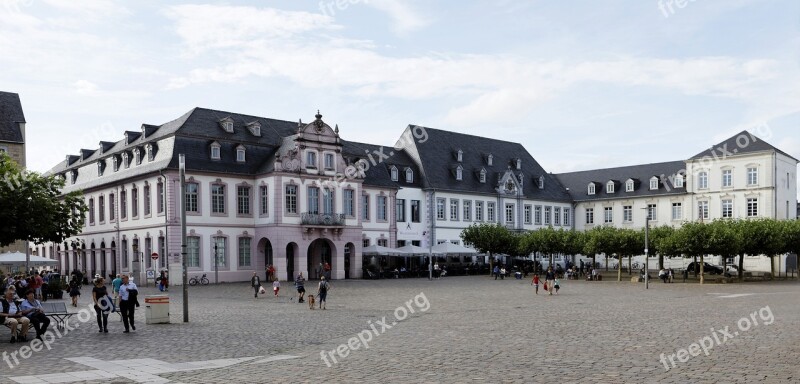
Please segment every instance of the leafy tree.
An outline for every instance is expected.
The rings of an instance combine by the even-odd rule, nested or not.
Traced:
[[[650,254],[658,255],[658,269],[664,269],[664,258],[665,256],[669,257],[680,256],[680,253],[677,248],[677,243],[675,237],[676,230],[673,226],[662,225],[650,229],[649,234],[649,243],[648,245]]]
[[[554,253],[560,253],[563,249],[562,231],[550,227],[546,227],[538,230],[527,232],[522,238],[519,245],[522,252],[528,254],[535,252],[539,252],[548,256],[550,265],[552,265],[553,261],[552,258]]]
[[[683,253],[687,256],[695,257],[700,257],[699,271],[700,277],[700,283],[704,285],[704,255],[710,254],[710,233],[708,224],[700,222],[687,222],[680,228],[678,238],[682,245]],[[699,270],[695,268],[695,271]]]
[[[474,224],[464,229],[460,235],[465,244],[471,244],[476,250],[490,255],[490,274],[493,267],[494,255],[502,253],[516,254],[518,241],[510,231],[505,227],[499,224],[493,223],[483,223],[479,224]]]
[[[0,174],[3,178],[0,185],[0,246],[5,246],[19,240],[28,241],[38,244],[46,242],[59,243],[81,232],[84,224],[84,216],[88,208],[84,202],[82,192],[77,191],[61,196],[61,190],[64,186],[64,179],[54,175],[46,176],[33,172],[26,172],[5,154],[0,152]]]
[[[622,258],[626,256],[628,257],[628,266],[629,276],[631,273],[631,264],[633,256],[642,254],[644,251],[644,232],[631,229],[620,229],[616,231],[616,238],[615,242],[618,248],[616,252],[619,256],[620,262],[618,266],[618,281],[621,281],[622,262]]]
[[[735,256],[741,253],[742,242],[735,229],[737,224],[733,221],[727,220],[715,220],[708,225],[709,233],[709,250],[711,254],[720,255],[723,259],[723,268],[727,269],[727,259]]]
[[[789,253],[793,253],[799,257],[800,257],[800,220],[792,220],[790,221],[782,221],[783,228],[782,232],[785,240],[783,244],[784,248],[783,252]],[[798,274],[798,279],[800,279],[800,274]]]

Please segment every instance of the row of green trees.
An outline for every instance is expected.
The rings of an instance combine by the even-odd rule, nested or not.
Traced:
[[[706,255],[719,255],[725,259],[739,255],[738,278],[743,280],[743,255],[765,255],[771,257],[788,253],[800,253],[800,220],[790,220],[756,219],[752,220],[717,220],[709,222],[687,222],[678,228],[663,226],[651,228],[649,232],[649,254],[658,256],[658,269],[663,268],[665,257],[689,257],[700,258],[700,278],[703,283],[703,260]],[[599,226],[587,231],[547,228],[522,233],[512,232],[502,225],[491,223],[473,224],[462,231],[461,237],[464,242],[489,255],[504,254],[515,256],[525,256],[538,253],[549,258],[552,265],[554,255],[585,255],[591,257],[594,264],[597,255],[605,255],[607,265],[609,257],[619,259],[617,280],[621,280],[623,259],[627,258],[629,272],[632,257],[645,254],[645,230]]]

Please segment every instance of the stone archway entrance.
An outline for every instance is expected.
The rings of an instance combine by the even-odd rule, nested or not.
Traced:
[[[333,266],[335,258],[335,247],[331,240],[320,238],[315,240],[309,245],[307,253],[307,265],[309,273],[309,278],[318,279],[321,277],[324,272],[320,270],[320,265],[326,264]],[[331,279],[330,271],[326,277],[326,278]]]
[[[346,243],[344,250],[344,265],[345,279],[349,279],[352,278],[351,269],[352,258],[354,257],[355,253],[355,247],[353,243]]]
[[[297,256],[297,252],[298,247],[296,243],[292,242],[287,244],[286,251],[286,263],[287,281],[294,281],[295,275],[295,260]]]

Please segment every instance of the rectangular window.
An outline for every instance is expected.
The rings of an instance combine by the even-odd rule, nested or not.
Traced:
[[[200,267],[200,237],[187,237],[187,266],[196,268]]]
[[[135,218],[139,216],[139,199],[138,188],[133,187],[131,191],[131,198],[132,216]]]
[[[221,267],[225,267],[227,264],[226,241],[227,239],[224,237],[213,237],[213,247],[212,252],[214,252],[214,258],[216,261],[216,266]]]
[[[702,220],[707,220],[710,218],[709,213],[709,203],[706,201],[701,201],[699,202],[698,203],[698,218]]]
[[[732,182],[733,184],[732,177],[732,170],[723,170],[722,173],[722,187],[732,187]]]
[[[346,216],[351,217],[355,217],[354,190],[350,189],[346,189],[342,192],[344,193],[344,212]]]
[[[459,219],[459,200],[455,199],[450,199],[450,220],[453,221],[458,221]]]
[[[127,217],[127,191],[123,190],[120,193],[120,215],[121,219],[126,219]]]
[[[225,185],[215,184],[211,186],[211,199],[212,213],[223,214],[225,213]]]
[[[496,222],[495,215],[495,203],[493,202],[487,202],[487,220],[490,222]]]
[[[514,225],[515,221],[514,213],[515,209],[515,205],[513,204],[506,204],[505,207],[505,221],[506,225]]]
[[[530,205],[524,205],[524,223],[527,224],[532,224],[532,206]]]
[[[656,204],[648,204],[647,209],[648,218],[652,221],[658,220],[657,219],[657,208]]]
[[[90,198],[88,201],[89,222],[90,224],[94,224],[95,220],[94,199]]]
[[[308,153],[307,151],[306,166],[308,168],[317,168],[316,153],[316,152],[309,151]]]
[[[481,222],[483,221],[484,213],[483,206],[484,208],[484,202],[482,201],[476,201],[475,204],[475,221]]]
[[[370,219],[370,200],[369,195],[364,194],[366,195],[362,195],[362,199],[361,203],[362,207],[362,220],[367,221],[371,220]]]
[[[286,213],[291,214],[297,214],[297,185],[285,185],[285,207]]]
[[[382,247],[386,247],[388,246],[388,242],[387,239],[378,239],[377,241],[377,245]]]
[[[463,200],[463,212],[462,217],[463,221],[471,221],[472,217],[472,201],[467,200]]]
[[[112,192],[112,194],[109,194],[109,221],[114,221],[116,218],[116,207],[115,196]]]
[[[319,205],[319,188],[315,187],[308,187],[307,192],[308,193],[307,198],[307,203],[308,213],[313,214],[320,214]]]
[[[586,224],[594,224],[594,209],[592,208],[587,208],[586,211]]]
[[[150,257],[153,251],[152,250],[152,238],[146,236],[145,241],[144,258],[147,268],[152,268],[152,260]]]
[[[387,197],[385,196],[378,196],[376,201],[377,203],[377,220],[380,221],[387,221]]]
[[[733,201],[729,199],[725,199],[727,200],[722,200],[722,218],[732,218],[733,216]]]
[[[366,247],[370,246],[370,239],[363,239],[362,242],[362,247],[363,247],[367,248]]]
[[[683,176],[684,175],[678,174],[674,176],[674,187],[677,188],[683,188],[684,181]]]
[[[707,189],[708,187],[708,173],[706,172],[701,172],[698,176],[698,189]]]
[[[157,185],[157,212],[160,213],[164,213],[165,202],[164,199],[165,198],[164,183],[159,182]]]
[[[198,207],[198,183],[186,183],[186,212],[199,212]]]
[[[420,223],[421,221],[421,206],[420,208],[421,201],[419,200],[411,200],[411,221],[414,223]]]
[[[758,199],[756,198],[747,198],[747,216],[750,217],[754,217],[758,216]]]
[[[682,203],[673,203],[672,206],[672,220],[681,220],[682,218]]]
[[[397,199],[396,202],[396,221],[399,222],[405,222],[406,220],[406,200],[404,199]]]
[[[269,186],[259,186],[260,196],[260,214],[266,216],[269,212],[269,198],[268,200],[269,192]]]
[[[442,198],[437,198],[436,206],[437,214],[437,220],[445,220],[446,218],[446,210],[445,206],[446,202],[446,199]]]
[[[613,207],[605,207],[604,210],[604,223],[609,224],[609,223],[613,223]]]
[[[748,184],[749,186],[753,186],[758,185],[758,169],[754,167],[752,167],[747,169],[747,176]]]
[[[237,213],[240,215],[251,215],[251,201],[250,194],[251,188],[248,186],[237,186]]]
[[[323,214],[330,215],[334,214],[335,209],[334,204],[334,191],[329,188],[323,188]]]
[[[144,215],[147,216],[151,214],[151,190],[150,185],[146,185],[143,187],[144,201]]]
[[[630,223],[633,221],[632,214],[632,206],[623,206],[623,222],[626,223]]]
[[[563,213],[563,217],[564,217],[563,221],[563,225],[566,226],[570,226],[571,224],[571,209],[569,208],[564,208]]]
[[[551,225],[552,217],[552,207],[548,206],[545,207],[544,220],[544,225]]]
[[[98,199],[98,208],[99,220],[102,224],[105,220],[105,200],[104,196],[100,195]]]
[[[239,239],[238,258],[238,262],[240,267],[251,267],[251,238],[247,237],[243,237]]]
[[[324,154],[324,166],[326,170],[334,170],[334,155],[329,153],[325,153],[327,154]]]
[[[556,226],[560,226],[561,214],[561,207],[555,207],[554,210],[554,225]]]
[[[542,225],[542,206],[538,205],[536,205],[534,209],[534,224],[537,225]]]
[[[121,244],[122,248],[122,253],[121,257],[122,259],[122,263],[121,268],[127,270],[128,268],[129,255],[128,250],[128,241],[126,240],[122,240]]]

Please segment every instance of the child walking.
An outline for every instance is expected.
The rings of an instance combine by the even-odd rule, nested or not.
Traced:
[[[560,288],[560,279],[557,278],[554,280],[554,284],[553,289],[554,290],[556,295],[558,295],[558,292]]]
[[[273,286],[274,296],[277,297],[278,297],[280,288],[280,281],[279,283],[278,279],[274,279],[272,286]]]
[[[535,273],[531,283],[535,288],[535,294],[538,295],[539,287],[539,281],[540,283],[539,275]]]

